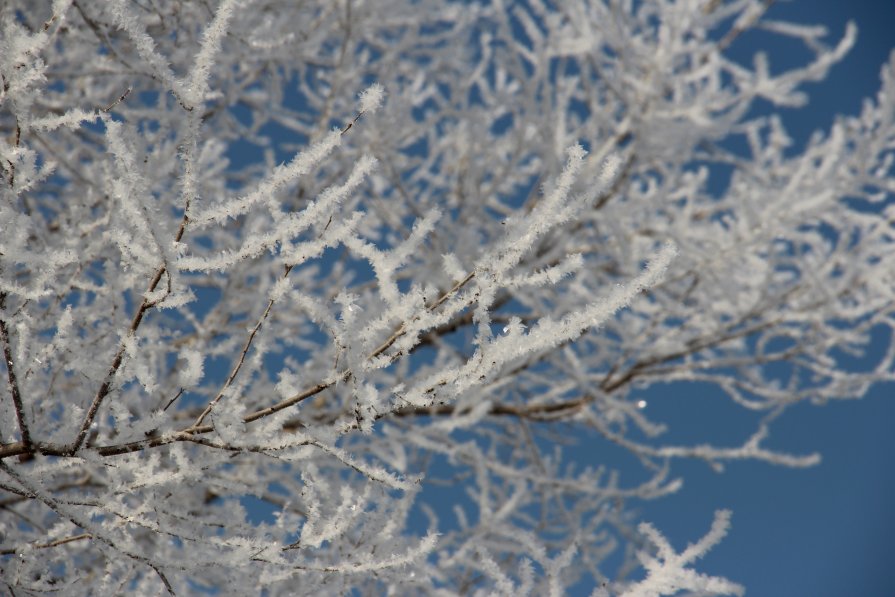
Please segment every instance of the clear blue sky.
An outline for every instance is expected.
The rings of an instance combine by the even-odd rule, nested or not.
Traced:
[[[784,415],[772,428],[771,446],[795,453],[821,452],[823,459],[819,466],[799,471],[755,463],[734,463],[719,475],[701,463],[681,463],[674,471],[685,478],[685,487],[679,494],[642,507],[642,516],[667,533],[678,549],[700,537],[709,527],[714,509],[732,508],[732,532],[700,563],[702,571],[725,576],[746,586],[748,595],[763,597],[876,597],[895,596],[895,405],[892,386],[875,388],[864,400],[833,403],[818,407],[803,405]],[[813,129],[829,127],[836,113],[857,114],[863,97],[875,95],[879,88],[879,70],[895,46],[895,0],[800,0],[775,4],[768,16],[827,25],[833,41],[841,38],[847,20],[854,20],[860,29],[857,44],[845,60],[833,68],[829,80],[803,88],[812,98],[807,108],[783,111],[784,121],[794,138],[803,142]],[[728,411],[717,405],[719,396],[698,389],[650,402],[650,409],[661,409],[661,415],[680,419],[680,424],[711,425]],[[754,38],[732,49],[747,56],[755,50]],[[689,422],[681,415],[695,407],[706,414],[699,420]]]

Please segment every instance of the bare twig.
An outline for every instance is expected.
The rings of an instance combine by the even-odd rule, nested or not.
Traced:
[[[255,337],[260,330],[264,322],[268,317],[275,302],[271,297],[268,302],[266,308],[250,332],[245,342],[239,358],[230,373],[227,379],[215,398],[210,401],[206,407],[194,422],[193,427],[200,427],[206,418],[213,409],[220,401],[236,379],[244,363],[247,354],[251,347]],[[293,266],[287,265],[282,276],[283,280],[287,277],[291,271]]]
[[[473,271],[466,275],[463,279],[457,282],[454,286],[444,293],[431,305],[427,308],[430,312],[435,310],[468,283],[475,277],[475,272]],[[380,355],[392,345],[401,337],[406,334],[407,324],[402,324],[391,336],[372,352],[369,358],[374,358]]]
[[[176,595],[170,583],[164,574],[157,565],[147,562],[147,565],[154,570],[161,580],[167,591],[170,595]]]
[[[107,373],[88,410],[75,439],[69,446],[67,450],[69,455],[73,455],[80,449],[84,442],[91,426],[105,397],[110,393],[114,379],[124,360],[125,344],[123,340],[114,357]],[[138,309],[134,316],[127,332],[128,337],[134,335],[141,323],[147,311],[153,307],[158,302],[147,297],[155,290],[162,277],[166,272],[166,267],[163,265],[158,268]]]
[[[10,391],[15,410],[20,433],[22,438],[22,442],[28,451],[32,451],[32,440],[25,415],[23,402],[15,372],[15,368],[7,323],[5,319],[0,318],[0,341],[3,345],[3,351],[7,372],[7,384]],[[0,293],[0,313],[5,309],[6,297],[6,293]]]
[[[132,91],[132,87],[128,87],[123,94],[110,104],[104,108],[100,108],[102,112],[107,113],[109,112],[126,99]]]
[[[180,388],[176,395],[169,400],[162,410],[167,411],[170,406],[178,399],[182,396],[184,392],[184,388]]]
[[[63,538],[46,543],[36,544],[27,546],[30,549],[47,549],[86,539],[91,539],[93,536],[89,533],[84,533],[76,535]],[[0,555],[13,555],[20,552],[24,548],[21,547],[17,548],[0,548]]]

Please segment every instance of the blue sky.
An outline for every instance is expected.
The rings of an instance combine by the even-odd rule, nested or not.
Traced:
[[[700,569],[745,584],[749,596],[822,597],[855,596],[870,597],[895,595],[895,579],[891,567],[895,546],[895,408],[891,386],[874,388],[864,400],[832,403],[822,406],[800,405],[773,424],[770,446],[799,454],[821,452],[823,460],[816,468],[791,470],[757,463],[732,463],[719,475],[700,462],[678,463],[673,470],[685,479],[684,489],[676,495],[642,506],[642,518],[654,522],[679,549],[708,531],[714,509],[733,509],[732,528],[728,536],[701,562]],[[843,62],[834,67],[828,80],[804,87],[811,99],[805,108],[781,111],[792,137],[802,143],[813,130],[828,128],[837,113],[858,114],[863,98],[875,95],[879,88],[879,70],[895,46],[895,0],[802,0],[775,4],[768,17],[828,25],[831,45],[842,36],[847,20],[854,20],[860,29],[857,44]],[[680,388],[676,394],[649,403],[654,415],[673,420],[678,413],[679,425],[711,425],[727,412],[718,403],[720,397],[702,388]],[[730,49],[742,56],[751,55],[766,38],[753,37]],[[787,48],[771,48],[771,63],[787,61]],[[705,415],[689,421],[681,414],[697,409]]]

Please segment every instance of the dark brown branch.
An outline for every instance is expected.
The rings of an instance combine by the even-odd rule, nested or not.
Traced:
[[[433,311],[450,298],[454,294],[458,291],[475,277],[475,271],[469,273],[461,280],[454,284],[454,286],[440,296],[432,305],[428,307],[428,311]],[[372,352],[369,358],[374,358],[380,355],[397,341],[401,337],[406,334],[407,324],[402,324],[391,336]]]
[[[572,415],[594,400],[594,396],[584,396],[579,398],[557,403],[534,405],[522,405],[494,404],[487,412],[487,416],[508,416],[539,421],[552,420],[563,416]],[[401,417],[424,416],[451,416],[458,410],[454,404],[446,404],[429,407],[414,407],[397,410],[392,414]]]
[[[245,359],[252,345],[254,339],[269,315],[274,304],[274,299],[269,299],[266,309],[260,317],[249,334],[238,359],[225,382],[215,397],[210,401],[206,407],[198,417],[193,425],[195,427],[201,426],[204,420],[209,414],[215,406],[219,403],[238,375],[245,361]]]
[[[239,373],[256,336],[260,330],[264,322],[268,317],[275,302],[275,299],[269,299],[266,309],[260,317],[246,339],[240,356],[224,384],[214,399],[212,399],[193,424],[193,427],[200,427],[208,415],[213,409],[216,404],[220,402],[228,388],[232,385]],[[286,265],[281,279],[287,278],[294,266],[292,265]]]
[[[689,341],[686,348],[669,354],[659,355],[636,362],[624,373],[617,378],[613,378],[615,369],[606,375],[600,385],[601,390],[608,393],[629,382],[635,377],[651,367],[669,362],[734,339],[745,337],[761,331],[779,323],[778,321],[764,321],[750,327],[746,327],[713,337],[695,338]],[[738,324],[731,324],[731,327]]]
[[[80,449],[86,439],[90,428],[104,399],[111,391],[114,379],[124,359],[125,347],[123,340],[113,359],[105,378],[93,400],[81,425],[78,434],[67,450],[68,454],[72,455]],[[156,288],[162,277],[166,272],[166,267],[163,265],[158,268],[138,309],[133,318],[127,335],[135,334],[147,311],[155,305],[158,301],[150,301],[147,295],[151,294]],[[182,233],[183,225],[178,235]]]
[[[46,543],[31,545],[28,546],[29,549],[48,549],[69,543],[86,539],[91,539],[92,535],[88,533],[84,533],[67,537]],[[0,555],[13,555],[19,552],[23,548],[2,548],[0,551]]]
[[[101,109],[102,112],[107,113],[111,111],[115,107],[126,99],[132,91],[132,87],[128,87],[117,99],[107,106]]]
[[[249,414],[243,417],[244,422],[249,423],[265,417],[285,409],[318,394],[331,386],[335,385],[335,381],[330,382],[322,382],[313,387],[273,405]],[[342,376],[343,380],[347,373]]]
[[[176,595],[170,583],[164,574],[157,565],[156,565],[147,561],[147,565],[154,570],[161,580],[165,588],[170,595]]]
[[[14,188],[15,180],[15,163],[10,160],[6,160],[9,165],[9,176],[8,180],[10,188]],[[20,144],[21,138],[21,130],[20,125],[17,117],[16,121],[16,125],[14,141],[14,147],[18,148]]]
[[[12,398],[23,445],[30,451],[32,450],[32,440],[25,415],[23,402],[15,372],[14,362],[8,328],[7,324],[5,319],[0,318],[0,341],[3,345],[3,353],[6,365],[7,373],[7,382]],[[0,293],[0,313],[5,309],[6,301],[6,293]]]
[[[92,448],[98,455],[106,457],[136,452],[182,441],[201,443],[196,441],[195,436],[203,435],[214,431],[214,425],[192,426],[181,431],[165,435],[127,443],[104,446],[99,446]],[[275,404],[253,412],[242,417],[243,423],[250,423],[285,409],[315,395],[332,386],[336,382],[324,382]],[[0,461],[8,457],[38,453],[50,456],[73,456],[70,446],[62,446],[51,444],[37,444],[28,449],[23,442],[14,442],[0,445]]]
[[[691,340],[686,348],[669,354],[659,355],[635,363],[616,377],[617,367],[609,371],[600,385],[601,392],[611,393],[639,376],[649,374],[651,368],[722,343],[758,332],[780,322],[766,321],[737,329],[729,329],[728,333],[711,337]],[[495,404],[487,414],[497,416],[514,416],[540,421],[551,420],[573,414],[592,401],[595,397],[589,396],[551,404],[527,406]],[[197,441],[196,437],[214,431],[213,425],[194,425],[176,433],[129,443],[97,447],[95,452],[105,457],[135,452],[181,441],[187,441],[204,444],[209,442]],[[242,416],[243,422],[250,423],[286,409],[320,393],[346,378],[349,372],[344,372],[338,379],[322,382],[282,401]],[[0,445],[0,460],[11,456],[37,453],[60,456],[70,455],[66,448],[52,445],[37,445],[27,449],[23,442]],[[456,407],[449,405],[417,407],[396,410],[393,414],[400,417],[415,416],[452,415]],[[472,273],[447,291],[432,306],[439,306],[453,293],[472,278]],[[405,332],[401,326],[389,340],[374,351],[373,356],[380,354]],[[520,365],[507,374],[514,376],[537,361],[530,361]],[[300,420],[286,425],[285,429],[294,429],[304,426]],[[732,328],[740,324],[730,324]],[[222,448],[215,445],[209,447]]]

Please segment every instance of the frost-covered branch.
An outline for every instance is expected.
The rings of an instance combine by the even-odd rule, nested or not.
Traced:
[[[710,531],[696,543],[690,545],[681,553],[676,552],[665,537],[649,523],[641,523],[639,530],[659,549],[655,557],[644,552],[638,554],[647,572],[646,579],[629,586],[620,594],[624,597],[657,597],[661,595],[673,595],[682,590],[689,590],[704,595],[742,595],[746,593],[743,587],[726,579],[701,574],[687,567],[713,547],[726,535],[729,529],[731,513],[727,510],[718,510],[715,515]]]
[[[780,21],[773,2],[443,1],[156,1],[151,3],[11,0],[0,4],[0,369],[0,520],[4,581],[12,592],[189,593],[200,587],[236,594],[351,593],[561,594],[571,587],[659,594],[675,587],[738,594],[740,586],[693,572],[692,561],[724,533],[725,513],[704,541],[678,555],[650,525],[637,534],[637,503],[679,490],[678,461],[700,459],[717,469],[734,459],[801,468],[818,462],[814,447],[782,450],[769,441],[777,417],[795,404],[860,398],[873,386],[895,380],[895,252],[893,248],[895,57],[882,67],[880,92],[854,117],[844,117],[800,145],[775,110],[803,106],[808,83],[824,78],[857,40],[854,26],[832,40],[820,26]],[[693,382],[710,388],[756,426],[719,446],[648,407],[657,391],[669,402]],[[773,51],[742,61],[730,50],[754,29],[804,46],[804,61],[782,70]],[[600,458],[610,443],[644,470],[615,469]],[[645,534],[659,551],[634,556]],[[702,416],[680,401],[680,420]]]

